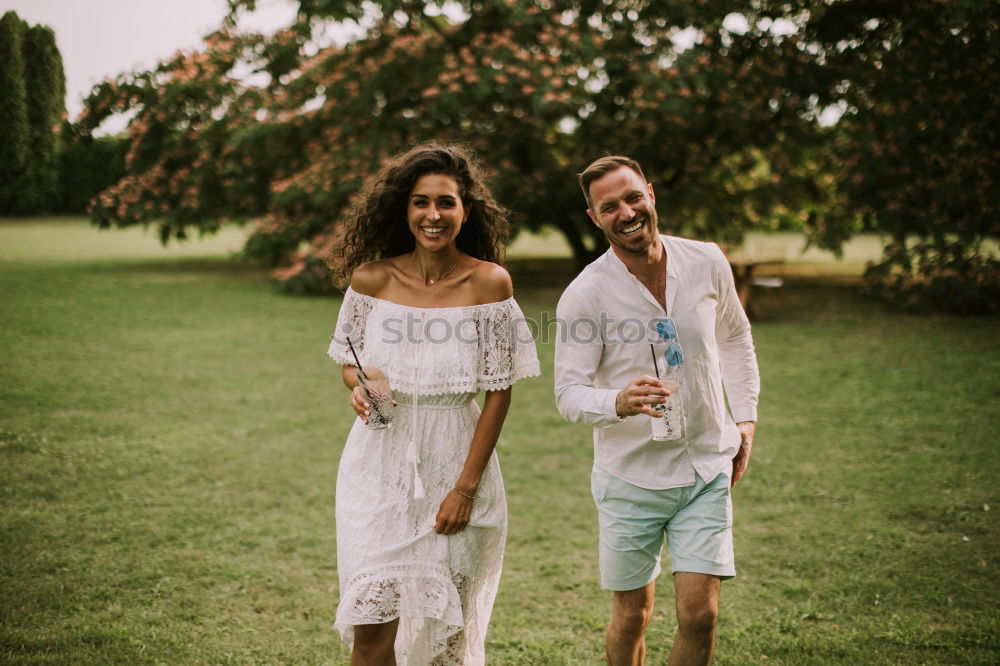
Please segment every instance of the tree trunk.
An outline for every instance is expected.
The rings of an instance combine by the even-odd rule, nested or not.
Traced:
[[[553,220],[553,225],[562,234],[569,244],[573,253],[573,258],[579,270],[595,259],[604,249],[602,245],[595,242],[592,250],[584,241],[584,235],[569,215],[561,215]],[[592,241],[594,234],[590,234]],[[595,225],[594,230],[599,232]],[[603,235],[599,239],[603,241]]]

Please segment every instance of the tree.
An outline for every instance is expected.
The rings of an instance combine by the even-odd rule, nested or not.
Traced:
[[[865,223],[906,238],[914,232],[910,212],[939,216],[929,237],[953,238],[956,224],[975,240],[995,231],[995,141],[996,85],[983,85],[960,98],[969,108],[945,109],[974,79],[996,82],[996,4],[963,0],[916,0],[911,3],[808,0],[667,0],[634,2],[490,0],[449,3],[450,15],[425,0],[300,0],[298,20],[272,37],[235,34],[232,22],[207,38],[204,50],[179,54],[150,71],[128,73],[95,88],[80,126],[86,131],[114,111],[134,110],[125,178],[96,198],[91,211],[100,226],[158,222],[163,240],[216,229],[224,219],[253,219],[256,226],[246,251],[276,267],[291,290],[330,289],[322,259],[337,240],[337,223],[364,180],[389,156],[418,141],[434,138],[469,142],[495,169],[498,194],[512,209],[519,229],[551,225],[565,236],[579,262],[586,262],[605,242],[586,216],[573,174],[605,151],[637,156],[657,190],[661,216],[673,231],[704,238],[735,240],[747,229],[806,225],[814,242],[835,249]],[[321,40],[325,21],[364,18],[365,34],[340,47]],[[949,174],[930,190],[898,169],[898,156],[913,150],[918,164]],[[822,128],[816,119],[825,107],[840,104],[847,112],[834,128]],[[967,282],[985,264],[963,249],[961,278]],[[960,190],[944,210],[915,202],[914,186],[941,203]],[[248,65],[256,73],[253,85],[233,74]],[[230,0],[233,16],[253,0]],[[968,166],[953,165],[963,153],[976,156]],[[939,72],[921,82],[921,71]]]
[[[1000,167],[1000,48],[1000,3],[975,0],[914,0],[904,3],[851,0],[835,3],[815,15],[807,27],[808,38],[818,44],[825,57],[826,87],[817,91],[825,100],[842,102],[847,110],[837,128],[833,151],[844,166],[838,187],[854,212],[891,237],[882,261],[868,270],[870,289],[905,306],[937,307],[962,312],[1000,309],[1000,264],[983,243],[1000,237],[1000,190],[996,182]],[[843,224],[817,225],[813,231],[820,244],[837,249],[845,233]]]
[[[56,45],[54,33],[50,28],[38,25],[30,27],[11,10],[0,19],[0,94],[0,147],[2,154],[0,165],[0,214],[34,214],[59,209],[61,200],[59,173],[60,133],[65,110],[65,78],[60,54]]]
[[[684,3],[635,3],[636,9],[624,12],[604,3],[571,3],[545,12],[532,2],[465,3],[465,17],[447,18],[426,2],[383,2],[364,36],[342,47],[329,46],[310,53],[320,19],[360,17],[368,3],[302,1],[298,22],[269,39],[222,30],[208,37],[205,51],[178,55],[151,72],[135,72],[96,87],[82,124],[95,127],[109,112],[135,109],[126,178],[97,198],[92,212],[101,226],[159,222],[162,238],[185,237],[190,227],[211,231],[222,217],[258,216],[247,251],[276,265],[286,262],[305,240],[312,246],[282,274],[319,288],[325,278],[320,258],[335,240],[337,221],[362,183],[388,156],[417,141],[433,138],[470,142],[495,167],[500,198],[513,206],[517,226],[536,229],[548,223],[563,233],[581,264],[604,244],[598,229],[588,221],[573,174],[605,151],[637,154],[659,187],[667,218],[674,227],[703,236],[733,238],[780,215],[792,215],[824,196],[813,173],[795,168],[820,140],[817,126],[802,122],[797,107],[782,101],[801,86],[807,61],[791,36],[778,45],[765,30],[736,36],[723,27],[729,3],[706,3],[695,13]],[[268,82],[250,87],[233,79],[233,66],[248,60]],[[697,27],[703,39],[685,51],[674,43],[681,26]]]
[[[61,140],[60,136],[65,108],[65,79],[60,52],[57,47],[53,31],[45,26],[37,25],[28,28],[24,42],[25,81],[29,83],[27,87],[27,104],[29,132],[29,152],[25,167],[25,175],[28,185],[25,191],[23,206],[26,212],[35,213],[54,211],[60,207],[61,199],[59,176]]]
[[[76,125],[64,121],[62,130],[59,171],[60,193],[59,212],[84,214],[91,200],[101,192],[116,183],[125,175],[124,158],[127,148],[127,139],[116,136],[105,136],[95,137],[88,133],[81,133]]]
[[[25,65],[23,51],[25,24],[14,11],[7,11],[0,20],[0,214],[9,215],[21,211],[25,169],[28,161],[29,137],[27,98],[24,74]]]

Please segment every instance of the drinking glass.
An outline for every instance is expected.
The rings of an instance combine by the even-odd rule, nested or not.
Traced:
[[[684,423],[683,407],[680,389],[680,377],[676,374],[668,374],[660,378],[662,384],[670,393],[665,403],[652,405],[653,409],[659,412],[663,416],[657,417],[650,417],[653,439],[659,441],[667,441],[680,439],[683,435]]]
[[[392,394],[388,379],[383,371],[376,367],[368,366],[363,369],[358,368],[357,375],[369,406],[369,414],[367,426],[371,429],[378,430],[392,427],[394,414]]]

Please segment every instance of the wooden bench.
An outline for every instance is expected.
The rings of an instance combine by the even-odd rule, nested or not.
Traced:
[[[760,314],[753,298],[755,288],[767,290],[776,290],[781,288],[784,282],[782,277],[773,275],[755,275],[759,268],[769,266],[779,266],[785,263],[785,258],[747,258],[732,254],[728,259],[733,272],[738,297],[748,317],[752,320],[756,319]]]

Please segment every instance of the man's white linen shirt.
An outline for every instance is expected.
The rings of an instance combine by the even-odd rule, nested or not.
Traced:
[[[566,420],[594,426],[595,465],[622,480],[651,490],[693,485],[696,471],[707,482],[722,472],[731,473],[731,462],[741,442],[736,422],[756,421],[759,377],[749,322],[738,300],[730,265],[716,244],[660,235],[667,254],[665,311],[646,288],[626,267],[611,249],[585,268],[566,289],[557,306],[558,329],[555,358],[555,392],[558,411]],[[617,416],[615,402],[618,392],[640,375],[655,376],[651,342],[663,368],[662,356],[667,344],[656,333],[655,322],[668,316],[673,318],[684,357],[681,392],[686,422],[682,440],[653,441],[649,416],[641,414],[622,419]]]

